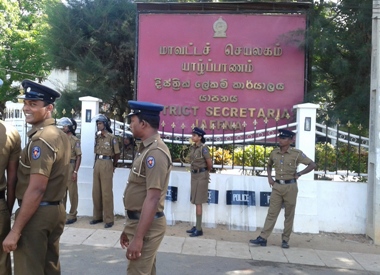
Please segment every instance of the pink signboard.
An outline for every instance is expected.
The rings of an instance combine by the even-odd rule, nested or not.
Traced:
[[[214,128],[215,133],[226,132],[243,130],[250,131],[254,129],[254,122],[257,129],[263,128],[266,120],[268,128],[276,123],[288,123],[293,115],[292,107],[302,102],[304,93],[305,50],[287,42],[291,31],[306,30],[306,15],[214,14],[139,14],[138,40],[137,99],[161,104],[165,106],[160,119],[165,123],[165,131],[171,131],[172,127],[179,133],[184,125],[189,133],[191,126],[203,126],[207,133]]]

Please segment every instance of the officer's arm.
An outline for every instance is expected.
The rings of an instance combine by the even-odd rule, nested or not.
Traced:
[[[15,197],[15,191],[17,179],[17,170],[19,162],[20,161],[17,160],[13,161],[9,161],[7,167],[7,204],[9,212],[12,213],[13,205],[14,207]]]
[[[206,159],[207,169],[209,172],[211,171],[213,167],[212,163],[212,159],[211,158],[207,158],[209,159]]]
[[[23,229],[30,219],[34,214],[39,206],[47,187],[48,182],[48,178],[44,175],[40,174],[31,174],[28,187],[23,197],[22,203],[17,217],[12,228],[13,233],[21,234]]]

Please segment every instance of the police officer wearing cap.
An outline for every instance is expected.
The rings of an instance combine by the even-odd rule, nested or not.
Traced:
[[[78,195],[77,175],[81,162],[81,154],[82,156],[81,148],[81,144],[80,139],[77,138],[75,131],[77,127],[77,123],[74,119],[66,117],[62,117],[58,122],[58,127],[61,127],[64,133],[66,133],[70,141],[71,156],[70,161],[70,168],[68,181],[67,186],[67,190],[69,194],[70,204],[70,209],[67,216],[66,224],[71,224],[77,221]],[[63,201],[66,210],[67,195],[66,191]]]
[[[285,129],[279,129],[279,148],[275,149],[271,152],[267,166],[268,180],[269,184],[272,188],[272,192],[270,198],[270,204],[264,226],[259,237],[250,241],[251,244],[266,246],[267,240],[274,227],[283,204],[285,207],[285,213],[284,230],[282,236],[282,248],[289,248],[289,239],[292,231],[295,212],[298,189],[297,182],[298,178],[316,168],[316,164],[301,151],[290,146],[293,141],[294,133]],[[305,169],[297,173],[297,167],[300,163],[306,165]],[[275,181],[272,177],[272,169],[273,165],[275,169]]]
[[[208,147],[204,145],[205,141],[204,137],[206,133],[201,128],[195,127],[192,132],[192,140],[193,144],[190,146],[189,153],[187,158],[191,165],[191,195],[190,199],[192,204],[195,204],[196,208],[196,225],[191,228],[192,229],[185,231],[188,233],[192,233],[188,236],[193,237],[203,236],[203,231],[201,226],[202,222],[202,204],[207,203],[208,199],[208,186],[210,181],[210,177],[209,173],[212,168],[212,159]]]
[[[20,207],[16,212],[15,220],[11,231],[3,242],[3,249],[7,252],[13,251],[14,259],[14,271],[16,275],[31,274],[60,274],[59,249],[59,240],[64,228],[66,215],[62,200],[66,191],[70,160],[70,143],[67,135],[55,126],[55,121],[52,117],[55,100],[60,97],[60,93],[50,88],[26,79],[22,83],[26,93],[18,98],[24,99],[23,111],[27,122],[33,126],[27,134],[30,140],[21,153],[17,176],[16,197]]]
[[[156,275],[156,257],[157,251],[165,233],[166,227],[166,219],[164,213],[164,203],[167,191],[170,173],[172,165],[170,152],[167,146],[161,139],[158,130],[160,120],[159,113],[164,109],[162,105],[147,102],[129,101],[131,112],[128,116],[131,118],[130,128],[135,138],[140,138],[141,142],[136,156],[133,162],[124,194],[124,204],[126,212],[126,222],[125,227],[120,237],[120,243],[123,249],[127,248],[126,256],[129,261],[127,271],[127,275],[146,274]]]
[[[0,146],[1,150],[0,165],[0,239],[2,243],[9,232],[11,227],[11,215],[15,200],[15,191],[17,179],[17,171],[20,153],[21,151],[21,138],[16,128],[0,120]],[[3,251],[3,249],[0,249],[0,275],[5,275],[12,274],[11,265],[11,259],[10,254]]]
[[[95,140],[95,162],[93,176],[93,188],[92,192],[93,202],[93,219],[89,223],[93,225],[104,221],[105,223],[104,228],[111,228],[114,224],[114,212],[113,189],[113,172],[117,166],[120,153],[119,144],[117,138],[112,133],[109,120],[105,115],[99,114],[92,119],[96,121],[98,131]]]

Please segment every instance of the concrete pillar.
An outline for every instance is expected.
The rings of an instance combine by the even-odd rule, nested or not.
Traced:
[[[93,168],[94,162],[94,149],[95,135],[96,129],[94,121],[91,121],[92,118],[99,113],[99,104],[103,100],[90,96],[78,98],[82,101],[81,120],[81,145],[82,155],[81,168]]]
[[[302,175],[298,182],[298,190],[299,188],[296,210],[296,216],[293,229],[296,232],[305,233],[303,232],[315,233],[319,233],[318,202],[318,183],[314,179],[314,173],[311,172],[305,175]],[[316,111],[319,106],[311,103],[304,103],[293,106],[293,109],[296,109],[297,121],[296,148],[302,150],[306,156],[315,161],[316,119]],[[298,171],[304,170],[305,166],[299,164]],[[301,205],[308,205],[308,208],[301,207]]]
[[[315,159],[315,150],[316,128],[316,110],[320,107],[316,104],[308,103],[304,103],[293,106],[293,109],[296,109],[297,119],[298,124],[297,125],[296,144],[296,148],[297,148],[303,151],[305,155],[314,161]],[[302,180],[314,180],[314,174],[315,173],[311,172],[302,176]],[[305,165],[300,165],[297,171],[299,171],[305,168]]]
[[[379,50],[380,38],[379,34],[380,26],[380,0],[374,0],[373,3],[372,28],[372,42],[371,75],[370,98],[370,107],[369,136],[370,142],[369,147],[368,172],[367,195],[367,210],[366,233],[369,237],[373,239],[376,245],[380,245],[380,149],[380,111],[379,76],[380,55]]]

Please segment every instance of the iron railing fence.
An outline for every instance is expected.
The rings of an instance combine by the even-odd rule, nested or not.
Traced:
[[[263,129],[257,129],[254,121],[254,130],[248,131],[244,123],[242,129],[215,134],[215,129],[205,129],[208,134],[205,137],[206,143],[211,149],[214,168],[218,170],[227,170],[232,169],[237,170],[243,174],[256,175],[265,174],[267,160],[271,149],[277,145],[277,134],[279,129],[286,128],[296,132],[297,122],[289,123],[285,125],[278,125],[276,120],[276,127],[267,127],[268,120]],[[315,160],[318,166],[318,170],[314,171],[316,178],[323,179],[340,177],[345,180],[349,178],[365,181],[367,177],[368,161],[369,138],[361,135],[353,134],[350,123],[346,124],[348,131],[342,131],[338,120],[333,127],[329,127],[327,119],[323,124],[316,123]],[[178,128],[174,125],[167,126],[162,122],[159,132],[163,140],[170,147],[174,166],[184,167],[188,165],[184,162],[185,155],[190,143],[192,127],[180,126]],[[23,136],[23,147],[27,141],[26,133],[30,130],[31,126],[26,124],[22,112],[9,112],[14,115],[8,117]],[[111,128],[116,136],[120,136],[121,147],[123,134],[129,127],[128,123],[111,120]],[[81,130],[81,119],[76,117],[77,125],[77,134],[80,138]],[[123,164],[130,164],[133,160],[127,160],[122,153],[119,162]],[[66,114],[59,115],[55,112],[54,117],[58,119]]]
[[[349,121],[346,126],[347,131],[341,131],[340,126],[339,119],[333,128],[328,126],[328,119],[324,124],[316,123],[316,139],[317,143],[316,148],[316,161],[319,169],[314,173],[321,178],[332,178],[336,175],[340,176],[342,179],[346,179],[350,177],[354,180],[366,181],[367,177],[368,161],[369,138],[361,135],[353,134],[352,132],[352,125]],[[360,124],[358,127],[360,133],[362,129]]]

